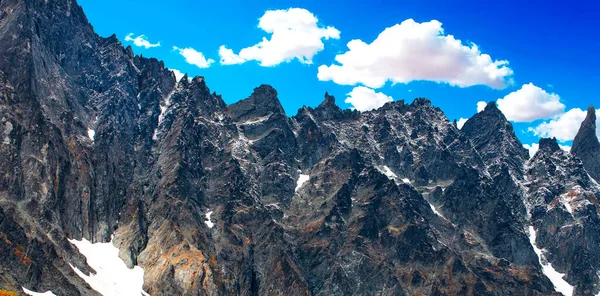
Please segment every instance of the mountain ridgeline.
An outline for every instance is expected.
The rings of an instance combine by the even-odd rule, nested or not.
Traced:
[[[100,295],[71,268],[94,272],[68,238],[112,243],[119,248],[119,255],[129,267],[139,266],[144,269],[144,290],[152,295],[560,295],[561,284],[574,295],[600,294],[600,168],[600,144],[595,134],[595,110],[591,106],[569,153],[560,149],[555,139],[542,139],[539,151],[531,158],[494,102],[467,121],[461,131],[426,99],[392,102],[372,112],[342,111],[328,93],[318,108],[302,107],[294,117],[287,117],[272,86],[258,86],[248,98],[228,106],[218,94],[210,91],[203,77],[175,79],[175,75],[156,59],[137,56],[114,36],[103,38],[94,33],[80,6],[73,0],[1,0],[0,5],[0,255],[0,289],[50,291],[57,295]]]

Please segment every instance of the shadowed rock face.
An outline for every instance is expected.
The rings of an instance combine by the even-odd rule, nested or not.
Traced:
[[[596,180],[600,182],[600,143],[596,134],[596,115],[594,106],[590,105],[587,111],[587,115],[580,128],[573,142],[571,153],[581,159],[584,166],[590,175]]]
[[[210,90],[203,76],[178,81],[162,62],[137,56],[114,36],[105,39],[94,34],[80,7],[72,0],[3,0],[0,4],[0,253],[0,286],[17,291],[23,286],[36,291],[52,291],[58,295],[97,295],[71,270],[70,263],[87,273],[92,271],[66,238],[85,238],[95,242],[112,241],[120,250],[120,257],[131,267],[137,264],[145,269],[144,290],[155,295],[550,295],[554,290],[527,238],[527,230],[532,224],[538,233],[537,246],[546,250],[547,259],[576,287],[576,296],[598,293],[598,201],[600,189],[588,176],[586,162],[559,149],[555,140],[541,140],[539,153],[529,161],[510,124],[493,103],[469,120],[460,132],[428,99],[391,102],[379,109],[365,113],[340,109],[329,93],[317,108],[305,107],[290,119],[284,112],[275,89],[267,85],[258,86],[248,98],[228,107],[220,96]],[[215,227],[205,224],[208,211]],[[301,175],[309,175],[306,183],[297,183]]]

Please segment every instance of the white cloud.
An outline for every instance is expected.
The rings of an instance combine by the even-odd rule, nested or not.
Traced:
[[[570,151],[572,147],[571,146],[559,144],[559,147],[563,150],[567,152],[571,152]]]
[[[357,39],[347,43],[348,51],[335,57],[337,63],[329,66],[323,65],[318,68],[318,78],[323,81],[332,81],[338,84],[349,85],[361,84],[373,88],[380,88],[388,81],[395,83],[406,83],[418,80],[424,80],[450,84],[454,86],[465,87],[476,85],[487,85],[493,88],[500,89],[511,83],[510,76],[514,73],[508,66],[508,62],[503,60],[494,60],[487,54],[483,54],[476,44],[464,45],[452,35],[445,35],[441,23],[436,20],[421,23],[417,23],[411,18],[386,29],[370,44]]]
[[[255,45],[242,49],[237,55],[230,49],[224,46],[219,49],[222,64],[226,65],[237,64],[253,60],[260,62],[260,66],[273,66],[296,59],[303,63],[308,64],[312,64],[312,57],[325,48],[322,39],[339,39],[341,32],[332,26],[324,27],[319,26],[318,19],[310,11],[300,8],[290,8],[286,10],[268,10],[259,20],[258,28],[259,28],[272,35],[270,39],[263,37],[263,40]]]
[[[529,144],[523,144],[523,147],[526,148],[529,152],[530,157],[533,157],[535,154],[539,149],[539,144],[537,143],[532,143],[531,145]]]
[[[208,68],[211,64],[215,62],[213,59],[207,59],[202,52],[199,52],[194,49],[190,47],[186,48],[181,48],[174,46],[173,50],[177,52],[184,57],[187,63],[194,65],[200,68]]]
[[[219,49],[220,63],[223,65],[230,65],[241,64],[245,62],[246,60],[237,55],[232,51],[234,50],[229,49],[222,45]]]
[[[135,46],[142,47],[146,48],[146,49],[155,47],[159,47],[161,46],[160,42],[154,44],[148,41],[145,35],[140,35],[136,37],[133,37],[134,33],[130,33],[125,37],[125,41],[133,42]]]
[[[458,129],[462,129],[462,128],[467,121],[469,119],[465,118],[461,118],[457,121],[457,125]]]
[[[560,96],[554,93],[549,93],[532,83],[522,85],[520,89],[509,94],[496,102],[498,107],[509,120],[516,122],[530,122],[535,120],[551,118],[564,112],[565,106],[560,100]]]
[[[362,86],[358,86],[353,89],[349,94],[348,92],[345,102],[353,105],[353,108],[360,111],[367,111],[379,108],[388,102],[392,102],[393,98],[384,94],[380,92],[376,92],[372,89]]]
[[[530,127],[529,131],[534,133],[536,136],[545,137],[556,137],[560,141],[568,141],[573,140],[588,112],[578,108],[574,108],[566,112],[547,122],[542,123],[536,127]],[[596,133],[600,138],[600,127],[597,119],[596,126]],[[600,110],[596,110],[597,117],[600,117]]]
[[[477,104],[477,111],[478,113],[483,111],[487,105],[487,103],[483,101],[479,101]]]

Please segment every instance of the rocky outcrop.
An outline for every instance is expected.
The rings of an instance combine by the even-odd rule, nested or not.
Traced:
[[[516,136],[512,125],[497,107],[495,102],[490,102],[483,111],[476,114],[465,123],[461,130],[462,133],[471,140],[477,151],[479,152],[489,171],[493,175],[499,174],[503,166],[507,166],[512,175],[518,179],[522,179],[523,173],[523,165],[529,159],[529,155]]]
[[[600,192],[600,187],[589,176],[580,160],[573,155],[562,150],[555,139],[542,139],[539,144],[540,148],[538,152],[527,164],[526,178],[528,182],[524,184],[527,191],[525,199],[531,216],[531,222],[537,233],[537,243],[540,248],[546,250],[546,258],[555,270],[566,275],[564,278],[576,289],[574,295],[591,295],[595,293],[600,282],[598,275],[600,259],[598,246],[600,246],[600,219],[598,215]]]
[[[593,178],[600,183],[600,144],[596,132],[596,114],[594,106],[590,105],[587,111],[587,115],[580,128],[573,142],[572,146],[571,153],[581,159],[584,166],[592,178]]]

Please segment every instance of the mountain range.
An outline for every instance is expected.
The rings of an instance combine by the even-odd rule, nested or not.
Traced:
[[[74,0],[1,0],[0,9],[0,288],[30,295],[45,292],[57,295],[113,295],[98,284],[99,267],[108,257],[93,257],[92,246],[104,246],[130,270],[143,272],[138,295],[454,295],[600,295],[600,144],[596,135],[595,109],[591,105],[569,152],[562,150],[555,139],[541,139],[538,151],[532,158],[514,133],[512,126],[493,101],[459,128],[426,98],[391,102],[368,113],[341,109],[328,92],[318,107],[302,107],[293,118],[286,116],[274,87],[261,84],[245,99],[228,106],[218,94],[210,90],[204,78],[184,76],[179,82],[161,60],[139,56],[113,36],[103,38],[96,34],[80,7]]]

